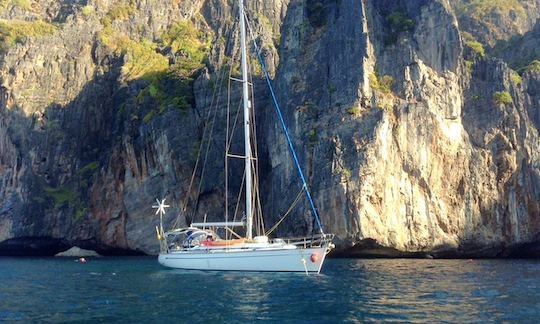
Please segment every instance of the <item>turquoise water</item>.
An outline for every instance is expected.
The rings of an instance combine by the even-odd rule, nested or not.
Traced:
[[[78,321],[101,322],[243,322],[263,321],[272,322],[386,322],[536,322],[540,313],[540,260],[413,260],[409,259],[379,260],[329,259],[320,275],[256,273],[208,272],[173,270],[162,268],[154,258],[146,257],[92,258],[85,265],[70,259],[38,258],[0,258],[0,321],[47,322]]]

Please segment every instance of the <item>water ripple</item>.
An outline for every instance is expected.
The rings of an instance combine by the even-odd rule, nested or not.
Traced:
[[[76,263],[72,260],[39,258],[0,258],[0,322],[11,321],[35,322],[52,321],[154,322],[158,321],[203,322],[297,322],[324,323],[340,321],[345,322],[397,322],[420,323],[447,322],[533,322],[540,314],[540,292],[538,288],[540,261],[518,260],[328,260],[323,274],[307,276],[301,274],[273,273],[204,272],[165,269],[159,266],[154,258],[91,258],[87,264]]]

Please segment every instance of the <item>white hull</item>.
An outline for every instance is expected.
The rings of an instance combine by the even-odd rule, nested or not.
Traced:
[[[325,259],[327,247],[299,248],[286,246],[286,247],[266,249],[254,249],[250,250],[230,248],[231,249],[209,249],[176,251],[168,253],[160,253],[158,259],[160,264],[168,267],[175,268],[197,270],[247,271],[257,271],[261,272],[265,271],[278,272],[300,272],[319,273]]]

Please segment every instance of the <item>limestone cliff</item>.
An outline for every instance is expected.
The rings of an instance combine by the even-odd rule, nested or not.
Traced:
[[[540,8],[535,1],[507,1],[520,7],[492,7],[484,1],[410,0],[275,0],[248,1],[248,8],[282,105],[327,232],[335,233],[339,252],[345,255],[388,254],[392,255],[479,256],[538,255],[536,245],[540,239],[540,69],[533,63],[537,52],[535,27]],[[236,41],[233,0],[16,1],[0,1],[0,253],[52,253],[74,244],[103,253],[155,253],[158,247],[153,229],[157,221],[150,207],[156,197],[166,197],[173,206],[166,219],[168,225],[179,215],[182,224],[205,216],[218,220],[223,215],[223,182],[224,110],[212,111],[225,105],[223,71],[233,71]],[[301,188],[263,82],[255,78],[259,161],[265,220],[270,225],[284,213]],[[198,147],[209,144],[202,129],[211,129],[214,135],[198,200],[190,200],[185,212],[182,207],[187,195]],[[278,234],[303,234],[314,226],[306,201],[301,202],[278,230]],[[502,45],[511,40],[531,53],[525,62],[516,63],[518,55]],[[238,193],[240,179],[231,181],[231,197]],[[511,18],[526,13],[527,21]],[[242,173],[238,165],[228,171]],[[496,33],[486,28],[496,23]]]

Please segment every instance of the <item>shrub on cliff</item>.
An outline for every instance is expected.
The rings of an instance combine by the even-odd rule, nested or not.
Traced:
[[[0,0],[0,9],[5,9],[9,6],[15,6],[27,11],[32,9],[32,6],[30,0]]]
[[[494,11],[496,11],[503,14],[507,14],[512,11],[519,15],[525,15],[525,10],[523,6],[519,0],[466,0],[468,1],[459,0],[457,5],[458,13],[460,15],[464,14],[468,15],[477,19],[481,19],[492,13]]]
[[[385,40],[385,45],[391,45],[396,43],[400,34],[404,32],[412,31],[416,25],[416,22],[411,18],[402,10],[395,10],[386,16],[386,20],[388,31]]]
[[[157,74],[167,71],[169,66],[168,59],[162,55],[156,52],[157,44],[145,40],[138,42],[131,39],[127,36],[116,31],[111,27],[105,27],[100,35],[101,41],[115,52],[118,56],[123,55],[125,62],[122,71],[127,81],[139,78],[150,78]]]
[[[483,57],[485,56],[485,50],[483,45],[474,38],[475,37],[471,34],[467,32],[464,32],[461,34],[463,39],[464,45],[468,47],[474,52]]]
[[[210,46],[209,41],[202,32],[198,31],[192,23],[186,20],[178,22],[162,34],[160,42],[161,45],[170,47],[172,51],[180,56],[172,68],[172,71],[176,73],[178,76],[186,78],[191,77],[193,73],[203,67],[206,56]]]
[[[54,200],[54,204],[55,208],[60,208],[65,205],[73,204],[77,198],[77,194],[65,187],[56,188],[50,187],[45,187],[45,191],[48,196]]]
[[[136,9],[135,5],[131,0],[129,4],[124,4],[120,3],[113,6],[101,20],[102,24],[106,27],[110,27],[113,21],[118,20],[123,20],[127,19],[131,15],[135,13]]]
[[[116,55],[123,56],[125,61],[122,70],[126,80],[131,80],[143,77],[147,78],[167,70],[168,66],[168,60],[163,56],[156,52],[157,45],[151,41],[145,40],[134,40],[113,27],[113,22],[117,20],[125,20],[135,13],[136,9],[134,1],[131,0],[127,3],[118,3],[110,8],[105,16],[100,20],[104,27],[99,36],[101,41],[107,46],[113,50]],[[82,8],[83,15],[87,15],[92,13],[92,9],[88,5]]]
[[[81,8],[81,13],[86,17],[93,15],[95,12],[95,11],[94,7],[90,5],[87,5]]]
[[[504,105],[512,103],[513,100],[511,95],[509,92],[505,91],[500,91],[502,92],[495,92],[493,96],[493,100],[495,104],[499,105],[503,104]]]
[[[17,43],[21,43],[28,38],[39,37],[53,34],[59,29],[55,26],[41,20],[32,21],[10,20],[2,20],[0,22],[0,50],[4,50],[12,46]]]
[[[534,60],[527,66],[526,71],[530,71],[540,73],[540,61],[538,60]]]
[[[469,42],[465,42],[465,45],[472,49],[473,51],[483,57],[485,56],[485,51],[484,47],[480,42],[476,41],[467,41]]]
[[[518,72],[512,70],[510,74],[510,78],[513,82],[515,84],[519,86],[522,82],[522,79]]]
[[[104,27],[100,34],[100,39],[104,45],[112,49],[116,56],[122,57],[124,61],[122,71],[125,80],[129,81],[142,78],[149,81],[148,85],[140,91],[137,97],[137,103],[144,106],[144,101],[153,108],[144,112],[143,122],[148,123],[156,116],[162,113],[171,107],[184,111],[193,105],[193,81],[198,71],[205,66],[210,45],[210,34],[198,30],[193,22],[188,20],[182,20],[173,24],[154,41],[143,39],[133,39],[119,30],[114,22],[129,19],[132,15],[137,14],[134,2],[130,0],[128,4],[119,4],[113,7],[102,20]]]
[[[359,116],[361,112],[361,110],[359,106],[357,105],[351,107],[346,110],[347,112],[348,113],[353,116]]]
[[[370,76],[370,84],[372,88],[372,89],[380,91],[386,94],[392,92],[392,88],[394,81],[394,80],[391,76],[387,75],[383,75],[380,79],[376,73],[372,73]]]

